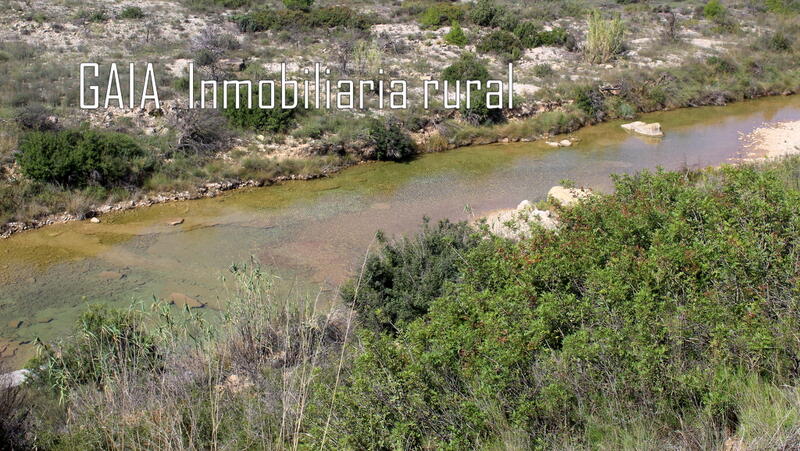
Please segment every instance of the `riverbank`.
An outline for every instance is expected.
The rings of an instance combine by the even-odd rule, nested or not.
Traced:
[[[742,140],[746,149],[750,150],[747,160],[751,161],[762,159],[773,159],[800,153],[800,121],[786,121],[788,122],[768,123],[748,134],[742,136]]]
[[[7,238],[17,233],[51,225],[94,218],[112,212],[141,208],[163,203],[212,198],[229,191],[238,189],[267,186],[291,180],[311,180],[332,175],[346,168],[369,162],[369,160],[348,160],[342,159],[338,164],[321,168],[317,173],[282,175],[265,179],[235,179],[218,182],[204,182],[192,188],[178,191],[167,191],[140,195],[133,199],[89,207],[82,215],[66,212],[48,215],[29,221],[14,221],[0,225],[0,238]],[[451,151],[470,146],[501,143],[536,142],[566,136],[596,123],[587,123],[581,120],[566,121],[567,127],[562,135],[551,135],[547,133],[525,137],[519,135],[518,129],[527,127],[524,123],[542,120],[541,115],[554,114],[570,114],[564,111],[564,104],[554,107],[547,107],[541,112],[531,117],[516,119],[508,123],[485,127],[471,133],[472,137],[467,141],[457,141],[436,147],[429,146],[430,135],[422,134],[416,137],[416,144],[420,154],[436,151]],[[771,132],[757,139],[761,148],[765,148],[775,145],[781,150],[785,146],[780,145],[781,136],[792,136],[791,130],[783,129],[779,132]],[[759,98],[778,97],[778,92],[772,95]],[[677,108],[669,111],[677,111],[685,108]],[[783,155],[782,150],[773,151]],[[782,97],[788,93],[780,93]]]

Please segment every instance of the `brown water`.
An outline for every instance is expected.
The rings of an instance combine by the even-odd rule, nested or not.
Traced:
[[[741,103],[725,107],[700,108],[647,115],[640,120],[661,122],[667,136],[659,141],[628,135],[615,122],[587,128],[575,134],[581,141],[572,147],[552,149],[540,142],[470,147],[422,157],[408,163],[372,163],[351,168],[329,178],[233,192],[216,198],[162,205],[104,216],[102,223],[76,222],[25,232],[0,242],[0,351],[7,344],[6,355],[17,349],[11,365],[18,365],[30,351],[29,341],[37,336],[46,340],[66,334],[85,305],[100,301],[127,307],[132,301],[151,302],[178,292],[215,308],[227,294],[222,279],[230,265],[256,258],[279,278],[279,285],[313,293],[322,287],[327,295],[358,266],[377,229],[394,235],[415,231],[422,217],[464,219],[496,209],[513,207],[523,199],[542,200],[550,187],[567,178],[602,191],[611,188],[611,173],[628,173],[660,165],[668,169],[717,165],[742,156],[738,137],[767,121],[800,119],[800,98],[784,97]],[[171,227],[168,222],[183,217],[183,224]]]

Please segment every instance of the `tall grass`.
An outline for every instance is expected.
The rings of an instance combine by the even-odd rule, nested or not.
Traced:
[[[595,10],[588,15],[588,31],[586,44],[584,50],[585,56],[587,60],[593,63],[605,63],[611,60],[624,49],[624,40],[625,26],[621,18],[604,19],[599,11]]]

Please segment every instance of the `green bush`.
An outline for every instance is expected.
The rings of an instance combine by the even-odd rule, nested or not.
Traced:
[[[447,81],[451,83],[455,83],[460,80],[464,82],[471,80],[478,80],[482,82],[486,82],[490,76],[485,62],[476,57],[474,54],[466,52],[461,55],[457,61],[444,69],[441,77],[443,81]]]
[[[470,105],[469,109],[464,101],[460,110],[461,117],[464,121],[475,126],[499,124],[505,121],[505,117],[502,109],[496,108],[489,108],[487,104],[486,93],[486,89],[476,91],[472,91],[470,99]]]
[[[426,314],[431,300],[438,298],[444,291],[446,284],[458,281],[458,264],[464,253],[478,244],[478,238],[466,222],[454,223],[444,220],[432,227],[426,217],[420,231],[411,237],[387,241],[379,234],[381,248],[368,257],[362,274],[351,280],[342,292],[342,300],[347,304],[354,303],[363,324],[370,329],[394,333],[412,321]]]
[[[314,0],[282,0],[284,5],[288,9],[293,10],[310,11],[312,7],[315,2]]]
[[[477,44],[476,49],[483,53],[492,53],[501,56],[507,60],[512,61],[518,59],[522,56],[523,46],[518,37],[512,33],[502,30],[496,30],[487,35]]]
[[[708,19],[712,20],[716,20],[727,14],[727,12],[723,5],[721,4],[719,0],[709,0],[703,8],[703,16]]]
[[[128,6],[122,10],[118,17],[121,19],[142,19],[145,15],[143,11],[140,7],[134,6]]]
[[[383,161],[399,161],[407,158],[415,153],[415,147],[412,141],[402,128],[399,122],[391,119],[382,120],[380,119],[373,119],[369,125],[367,138],[375,148],[374,158]]]
[[[462,7],[448,3],[437,3],[430,6],[423,12],[419,18],[420,25],[425,28],[438,28],[445,25],[463,19],[464,11]]]
[[[565,29],[557,27],[547,31],[539,31],[538,27],[532,22],[528,21],[519,23],[512,31],[519,38],[521,45],[525,48],[534,48],[542,46],[565,46],[570,37]]]
[[[294,123],[297,108],[281,109],[281,92],[276,88],[274,109],[259,108],[257,95],[252,97],[252,108],[248,108],[247,90],[240,90],[239,107],[235,107],[234,90],[230,88],[227,108],[221,110],[224,117],[228,119],[229,124],[244,129],[277,133],[286,132]],[[290,105],[294,102],[295,93],[287,90],[287,96],[286,103]],[[297,107],[301,105],[300,100]],[[223,95],[219,92],[218,96]]]
[[[548,442],[551,437],[569,438],[572,449],[602,448],[604,416],[613,416],[612,424],[625,425],[637,420],[651,425],[646,430],[673,432],[678,422],[700,424],[710,435],[735,430],[742,413],[732,387],[746,375],[758,375],[771,384],[796,383],[797,330],[800,326],[797,261],[800,194],[787,188],[778,172],[739,166],[710,173],[644,173],[616,178],[614,195],[600,195],[560,213],[562,224],[558,232],[540,230],[521,242],[489,239],[467,252],[460,267],[460,282],[445,289],[445,294],[430,304],[427,315],[405,327],[396,338],[365,335],[365,348],[337,401],[332,440],[353,448],[400,443],[406,448],[473,449],[504,432],[518,431],[530,448],[554,449],[567,442]]]
[[[478,0],[478,2],[473,6],[469,12],[469,19],[477,25],[487,27],[496,25],[496,21],[505,13],[505,9],[495,4],[493,0]]]
[[[17,160],[24,174],[34,180],[51,183],[55,183],[70,187],[79,187],[94,184],[108,187],[120,184],[140,184],[144,175],[152,169],[152,161],[146,158],[144,150],[130,137],[125,134],[87,130],[66,130],[64,131],[39,131],[31,132],[24,136],[20,144],[20,151]]]
[[[445,42],[452,45],[464,46],[469,42],[461,27],[458,21],[453,21],[451,25],[451,29],[444,37]]]
[[[321,28],[341,28],[366,30],[370,25],[370,21],[364,16],[346,7],[337,6],[314,9],[309,12],[299,10],[277,10],[266,8],[231,17],[242,32],[258,32],[271,30],[275,31],[289,29],[306,31]]]

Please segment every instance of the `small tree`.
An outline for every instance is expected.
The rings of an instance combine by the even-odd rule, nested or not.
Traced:
[[[624,49],[624,41],[623,41],[625,29],[624,24],[620,18],[607,19],[603,19],[599,11],[596,10],[591,12],[588,18],[588,32],[585,53],[587,60],[594,63],[605,63],[611,60]]]
[[[458,21],[453,21],[450,30],[444,37],[445,42],[452,45],[463,46],[467,44],[468,40],[461,27]]]

